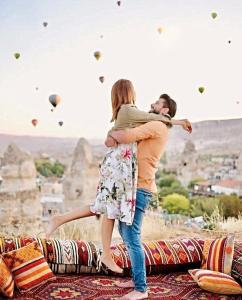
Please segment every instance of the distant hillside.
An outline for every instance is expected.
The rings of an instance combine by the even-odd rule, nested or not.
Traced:
[[[183,150],[185,142],[190,139],[195,143],[196,149],[202,152],[212,152],[210,153],[219,152],[226,153],[242,151],[242,119],[232,119],[230,120],[221,120],[197,122],[193,124],[193,133],[190,135],[188,134],[180,128],[175,127],[170,130],[170,138],[167,149],[169,151],[177,151],[181,152]],[[71,155],[78,140],[78,138],[60,138],[44,137],[24,136],[20,136],[0,134],[0,153],[3,153],[8,145],[12,142],[16,143],[21,148],[30,152],[34,155],[38,155],[40,153],[47,153],[57,158],[67,157]],[[102,146],[103,140],[91,140],[89,141],[97,152],[105,148]]]
[[[170,132],[170,140],[168,146],[168,150],[172,150],[182,151],[184,144],[187,140],[192,140],[195,145],[197,150],[204,152],[218,152],[229,153],[233,151],[237,152],[242,151],[242,119],[231,119],[229,120],[217,120],[205,121],[193,123],[193,133],[190,135],[188,134],[180,128],[173,128]]]

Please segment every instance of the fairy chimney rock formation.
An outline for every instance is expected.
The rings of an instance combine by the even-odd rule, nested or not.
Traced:
[[[0,188],[0,212],[1,226],[5,233],[8,233],[12,235],[25,234],[36,234],[40,231],[41,225],[41,220],[42,208],[40,202],[38,190],[36,188],[36,170],[34,162],[31,155],[21,150],[14,144],[10,144],[5,152],[1,161],[0,172],[1,181],[2,181]]]
[[[99,174],[98,167],[98,161],[94,158],[91,147],[87,140],[83,138],[80,138],[75,149],[73,154],[73,158],[70,166],[68,169],[65,179],[63,183],[63,187],[65,198],[65,202],[66,208],[70,209],[84,204],[88,204],[92,202],[95,198],[96,194],[96,189],[98,181]]]
[[[34,162],[30,154],[19,149],[16,145],[12,143],[8,147],[3,156],[1,163],[0,174],[3,179],[1,189],[7,192],[11,192],[31,190],[36,188],[36,170]]]

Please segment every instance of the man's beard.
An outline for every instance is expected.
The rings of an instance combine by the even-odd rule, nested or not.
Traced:
[[[150,109],[149,113],[151,113],[160,114],[154,110],[155,109]]]

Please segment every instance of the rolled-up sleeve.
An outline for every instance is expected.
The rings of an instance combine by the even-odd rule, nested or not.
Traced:
[[[145,124],[137,127],[123,130],[118,130],[109,132],[109,136],[110,134],[118,143],[122,144],[126,144],[134,142],[138,142],[138,141],[146,139],[155,138],[161,136],[164,131],[165,129],[166,131],[166,125],[158,121],[152,121],[150,122]]]

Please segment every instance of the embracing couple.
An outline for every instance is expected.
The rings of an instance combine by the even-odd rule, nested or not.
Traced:
[[[177,107],[176,102],[166,94],[162,94],[156,102],[152,104],[149,112],[140,111],[135,105],[136,99],[134,87],[129,80],[121,79],[114,84],[111,91],[112,111],[112,121],[115,125],[108,133],[105,143],[108,149],[100,168],[100,178],[98,186],[96,199],[93,204],[78,208],[71,212],[58,216],[54,216],[50,221],[46,233],[48,239],[55,229],[65,223],[76,219],[103,214],[101,226],[101,236],[103,249],[100,261],[103,268],[107,268],[116,273],[122,274],[123,270],[115,264],[110,248],[115,219],[118,221],[119,232],[127,248],[130,257],[132,270],[132,280],[125,283],[116,283],[119,287],[135,289],[119,299],[148,299],[145,260],[145,256],[141,240],[141,229],[143,217],[153,193],[157,192],[155,181],[155,173],[161,157],[164,152],[168,137],[169,128],[178,124],[191,134],[192,129],[189,120],[173,120]]]

